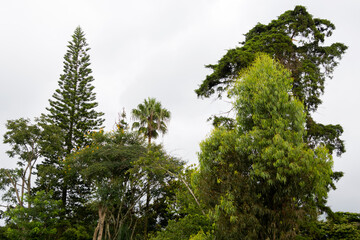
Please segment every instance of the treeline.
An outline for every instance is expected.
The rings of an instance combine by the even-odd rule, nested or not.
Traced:
[[[235,117],[213,116],[214,131],[200,145],[199,166],[186,166],[184,161],[169,154],[163,147],[152,140],[165,133],[172,114],[154,98],[147,98],[133,110],[129,121],[125,112],[121,114],[112,131],[103,131],[103,113],[98,111],[86,39],[80,27],[76,28],[64,57],[64,68],[55,91],[45,112],[33,121],[25,118],[7,121],[4,143],[9,145],[8,155],[17,160],[17,169],[0,169],[0,186],[2,190],[2,217],[6,224],[0,228],[0,239],[154,239],[360,239],[360,213],[335,213],[326,205],[328,193],[344,173],[333,171],[332,154],[340,155],[346,151],[341,137],[343,130],[340,125],[324,125],[313,120],[312,115],[321,103],[325,80],[329,78],[347,48],[343,43],[334,43],[325,47],[325,38],[330,37],[335,27],[330,21],[311,17],[304,6],[296,6],[294,10],[287,11],[267,25],[258,24],[246,34],[241,46],[231,49],[215,64],[206,65],[212,70],[196,91],[198,97],[221,97],[224,93],[233,100],[232,111]],[[327,214],[327,220],[317,219],[323,213]]]

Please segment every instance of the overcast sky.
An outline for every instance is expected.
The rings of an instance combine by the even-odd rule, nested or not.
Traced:
[[[198,163],[196,154],[199,150],[199,142],[209,134],[212,125],[205,120],[211,115],[227,111],[230,107],[229,103],[208,99],[202,100],[197,98],[194,91],[209,72],[203,65],[216,63],[226,52],[244,40],[244,34],[259,22],[266,24],[287,10],[291,10],[297,5],[304,5],[314,17],[328,19],[335,24],[336,30],[327,43],[336,42],[345,43],[349,48],[343,59],[335,70],[333,79],[327,81],[322,105],[314,116],[321,123],[341,124],[345,131],[343,135],[347,151],[341,158],[335,158],[335,171],[344,171],[345,175],[337,185],[338,189],[330,194],[329,205],[336,211],[360,212],[360,192],[358,188],[359,183],[360,151],[359,105],[360,101],[359,65],[360,47],[359,49],[360,0],[315,0],[303,1],[277,0],[136,0],[132,1],[98,0],[13,0],[0,2],[0,85],[0,135],[4,135],[6,120],[23,117],[32,119],[45,112],[45,108],[49,106],[48,101],[57,87],[57,83],[63,67],[63,57],[67,49],[67,44],[77,26],[81,26],[91,49],[90,51],[91,67],[93,71],[95,90],[99,104],[98,110],[105,113],[107,131],[111,130],[119,113],[124,108],[128,113],[147,97],[156,97],[172,114],[168,134],[158,140],[164,144],[169,152],[191,163]],[[0,144],[0,167],[11,167],[16,162],[5,155],[7,146]]]

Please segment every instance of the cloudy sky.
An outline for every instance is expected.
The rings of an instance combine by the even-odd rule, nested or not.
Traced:
[[[33,119],[43,113],[48,105],[48,101],[57,87],[57,82],[63,66],[63,57],[67,49],[66,46],[77,25],[83,29],[90,47],[91,65],[93,71],[95,89],[99,105],[98,110],[105,113],[107,131],[111,130],[119,113],[124,108],[128,113],[147,97],[154,97],[173,113],[168,134],[157,141],[164,144],[169,152],[191,163],[197,163],[197,154],[199,143],[210,133],[211,125],[206,120],[210,115],[227,111],[230,107],[229,103],[208,99],[202,100],[197,98],[194,91],[210,71],[204,68],[205,64],[215,63],[226,53],[227,49],[233,48],[244,39],[243,35],[258,22],[266,24],[287,10],[293,9],[295,5],[304,5],[314,17],[329,19],[335,24],[337,29],[327,43],[342,42],[349,46],[348,51],[335,71],[333,79],[327,82],[322,104],[314,117],[322,123],[341,124],[345,131],[343,138],[346,143],[347,152],[340,158],[335,158],[335,170],[344,171],[345,175],[337,185],[338,189],[330,194],[329,203],[333,210],[360,212],[359,172],[360,168],[360,129],[358,125],[360,96],[357,91],[360,87],[358,74],[360,50],[359,46],[360,2],[356,0],[319,0],[315,1],[279,0],[138,0],[131,1],[98,0],[13,0],[0,2],[0,83],[0,135],[4,135],[6,120],[24,117]],[[0,167],[14,166],[15,161],[5,156],[7,146],[0,144]]]

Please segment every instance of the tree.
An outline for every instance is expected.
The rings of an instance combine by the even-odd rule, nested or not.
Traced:
[[[360,238],[360,214],[356,213],[342,212],[336,212],[331,216],[327,216],[326,220],[320,220],[312,222],[308,222],[303,228],[299,237],[297,238],[300,240],[321,240],[349,239],[354,240]]]
[[[144,100],[144,103],[138,105],[137,108],[132,110],[132,115],[135,120],[138,120],[138,122],[135,121],[132,126],[132,128],[138,129],[139,133],[143,134],[148,140],[148,144],[151,145],[151,139],[155,139],[159,136],[159,132],[163,134],[167,133],[167,127],[166,123],[170,120],[171,115],[169,111],[161,106],[161,103],[154,98],[149,98]]]
[[[195,193],[195,186],[194,181],[191,181],[192,177],[198,172],[196,168],[187,167],[183,172],[177,175],[177,180],[172,183],[175,195],[167,200],[168,204],[167,208],[169,212],[174,216],[173,219],[169,220],[167,226],[159,231],[151,238],[152,240],[159,239],[188,239],[192,236],[194,236],[199,233],[209,233],[213,230],[212,223],[207,215],[203,210],[204,206],[200,204],[198,194]]]
[[[85,204],[90,205],[96,209],[99,217],[94,232],[93,239],[118,239],[127,234],[130,237],[134,233],[137,223],[137,206],[144,194],[144,190],[139,187],[143,181],[137,172],[129,173],[130,169],[134,168],[133,163],[146,154],[146,148],[143,146],[142,141],[136,134],[125,132],[120,129],[120,131],[105,133],[102,131],[91,133],[88,137],[92,139],[91,144],[74,153],[65,161],[69,170],[69,174],[79,173],[81,177],[91,188],[91,197]]]
[[[51,199],[52,192],[46,193],[42,190],[41,192],[37,192],[32,196],[26,194],[25,198],[27,202],[31,203],[32,207],[27,208],[19,205],[14,208],[10,208],[5,214],[9,219],[7,223],[7,229],[6,233],[9,238],[15,240],[22,239],[26,240],[31,239],[45,239],[49,240],[54,238],[58,233],[58,228],[60,224],[59,216],[62,210],[61,207],[61,200],[55,200]]]
[[[95,80],[91,75],[92,71],[89,67],[90,65],[90,57],[87,52],[90,50],[84,36],[84,33],[80,27],[77,27],[68,46],[68,50],[64,57],[64,65],[63,74],[60,75],[60,80],[58,81],[59,87],[53,95],[53,100],[49,99],[50,107],[46,109],[50,112],[47,115],[48,119],[53,123],[59,126],[66,134],[64,145],[65,150],[68,155],[75,147],[82,147],[88,144],[84,135],[89,131],[98,130],[104,121],[101,117],[103,113],[95,111],[98,104],[95,100],[97,95],[93,92],[94,88],[91,83]]]
[[[45,116],[50,123],[59,127],[62,131],[64,136],[64,140],[62,144],[63,152],[54,158],[47,158],[44,163],[39,169],[39,173],[41,177],[39,183],[43,189],[55,188],[54,197],[62,199],[65,208],[69,203],[75,207],[77,201],[82,201],[82,193],[86,192],[86,188],[77,178],[69,179],[65,174],[62,160],[76,148],[84,147],[88,142],[85,136],[87,132],[99,129],[104,121],[101,117],[104,113],[98,112],[95,109],[99,104],[95,101],[96,97],[92,83],[94,79],[91,75],[92,71],[90,67],[90,57],[87,52],[90,50],[87,43],[81,28],[77,27],[68,46],[68,49],[64,57],[64,66],[63,71],[58,82],[59,87],[55,92],[49,101],[50,105],[48,112]],[[70,202],[67,200],[70,194]]]
[[[9,144],[12,148],[6,152],[11,158],[18,157],[17,162],[18,168],[10,169],[0,168],[0,188],[3,190],[7,189],[3,196],[3,200],[21,207],[25,207],[25,194],[30,196],[32,192],[32,179],[37,161],[41,157],[48,156],[56,153],[56,149],[59,143],[62,139],[58,133],[59,129],[55,126],[48,125],[44,124],[43,119],[37,119],[36,123],[32,124],[29,119],[20,118],[16,120],[8,120],[6,125],[7,131],[4,135],[4,143]],[[28,202],[28,208],[32,207],[31,206],[30,202]]]
[[[245,41],[240,43],[243,46],[231,49],[219,60],[217,64],[210,64],[205,66],[213,71],[202,83],[195,91],[198,97],[209,97],[216,93],[221,97],[223,93],[232,88],[239,75],[240,71],[248,67],[255,59],[256,53],[260,52],[264,52],[276,59],[288,69],[291,71],[291,75],[294,80],[292,86],[292,92],[304,105],[307,116],[306,125],[308,145],[314,148],[322,144],[326,145],[330,152],[334,151],[340,156],[345,150],[344,144],[340,137],[343,131],[341,125],[325,125],[316,123],[311,116],[311,112],[315,112],[321,102],[320,96],[324,93],[325,80],[332,77],[332,74],[339,61],[347,48],[343,43],[334,43],[328,46],[324,46],[325,39],[331,36],[336,27],[329,20],[316,18],[307,12],[305,7],[301,6],[296,6],[293,10],[287,11],[266,25],[259,23],[245,35]],[[218,120],[224,120],[215,117],[215,123],[219,125]],[[224,124],[229,123],[228,118]]]
[[[151,139],[154,138],[154,139],[158,137],[159,133],[166,134],[167,130],[166,122],[170,120],[171,115],[169,111],[161,106],[161,102],[157,102],[155,98],[149,98],[145,99],[143,104],[139,104],[137,108],[132,110],[132,115],[134,119],[139,121],[133,123],[132,128],[138,129],[139,133],[144,135],[148,140],[148,146],[151,147]],[[147,178],[148,182],[147,196],[145,215],[145,226],[144,233],[145,239],[147,238],[148,228],[148,219],[149,207],[151,198],[150,193],[150,187],[151,177],[149,174]]]
[[[317,205],[325,204],[329,187],[332,182],[332,158],[325,146],[321,145],[313,149],[308,146],[304,140],[305,132],[304,126],[306,116],[303,105],[292,93],[292,83],[291,72],[283,68],[281,64],[264,55],[260,55],[249,69],[243,71],[230,93],[235,99],[234,107],[237,113],[237,120],[235,129],[216,128],[208,139],[201,144],[200,161],[200,189],[203,193],[203,199],[211,209],[211,215],[216,223],[216,234],[219,239],[237,239],[242,238],[265,239],[294,239],[299,230],[299,226],[303,221],[316,218],[318,214]]]

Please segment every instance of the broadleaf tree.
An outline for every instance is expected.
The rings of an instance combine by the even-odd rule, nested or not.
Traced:
[[[7,131],[4,135],[4,143],[9,145],[12,147],[7,152],[8,156],[17,160],[17,168],[13,169],[0,168],[0,188],[4,191],[3,198],[11,207],[17,206],[30,208],[31,204],[29,203],[25,206],[25,193],[29,196],[32,194],[33,188],[33,178],[38,160],[42,157],[49,156],[57,153],[60,141],[62,140],[59,128],[53,125],[44,124],[43,119],[37,119],[35,123],[31,123],[29,119],[20,118],[15,120],[8,120],[6,124]]]
[[[209,97],[215,94],[220,98],[230,88],[234,85],[240,71],[246,68],[254,61],[256,53],[263,52],[268,54],[277,60],[291,71],[291,75],[294,80],[292,86],[292,92],[304,105],[307,115],[306,125],[307,135],[306,137],[309,145],[314,148],[322,144],[326,144],[331,153],[333,151],[340,155],[345,152],[344,142],[339,138],[343,132],[343,128],[339,125],[324,125],[315,122],[311,115],[311,113],[316,111],[321,102],[320,96],[324,93],[326,79],[332,78],[332,73],[348,47],[341,43],[333,43],[329,45],[325,45],[325,40],[332,35],[335,29],[335,25],[326,19],[315,18],[302,6],[297,6],[292,10],[286,11],[276,19],[267,24],[263,24],[259,23],[245,34],[245,40],[241,42],[241,46],[228,50],[226,54],[215,64],[205,65],[214,72],[207,76],[195,91],[198,97]],[[233,120],[222,117],[215,117],[214,125],[221,125],[219,121],[226,125],[232,125]]]
[[[234,106],[237,116],[235,128],[230,130],[222,127],[216,128],[210,137],[201,144],[199,181],[199,191],[209,208],[216,225],[215,235],[219,239],[294,239],[298,233],[300,225],[305,221],[311,219],[316,219],[319,213],[318,205],[325,205],[329,186],[332,182],[332,158],[325,146],[321,145],[313,149],[308,146],[304,140],[305,132],[304,128],[306,116],[303,104],[292,93],[292,82],[291,73],[267,55],[260,55],[251,67],[242,72],[231,92],[235,100]]]

